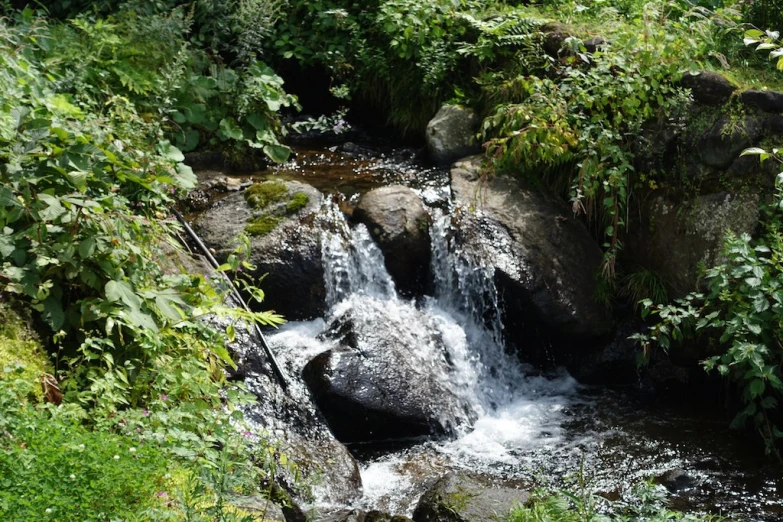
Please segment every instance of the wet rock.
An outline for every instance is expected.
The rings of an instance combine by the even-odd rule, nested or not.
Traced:
[[[779,113],[783,112],[783,93],[772,91],[747,90],[740,95],[740,99],[746,106],[766,112],[775,113]]]
[[[445,352],[434,324],[425,338],[407,328],[418,312],[414,307],[378,321],[386,309],[385,302],[368,299],[337,316],[327,330],[326,337],[342,345],[317,356],[306,365],[303,376],[320,410],[326,418],[336,437],[343,442],[361,442],[415,438],[450,434],[457,425],[474,420],[475,415],[447,386]]]
[[[370,191],[362,197],[353,213],[353,217],[357,222],[364,223],[383,253],[387,270],[394,280],[399,290],[405,295],[412,295],[421,290],[428,280],[430,261],[429,215],[419,197],[412,189],[402,186],[388,186]]]
[[[413,521],[418,522],[493,522],[506,519],[510,511],[517,505],[525,504],[531,496],[528,492],[520,489],[493,484],[487,480],[463,474],[451,473],[439,480],[423,495],[413,514]]]
[[[657,478],[656,481],[672,493],[677,493],[697,487],[699,483],[698,479],[682,469],[675,469],[667,472]]]
[[[299,505],[313,500],[302,496],[307,493],[296,485],[316,483],[319,498],[325,502],[344,504],[356,500],[361,494],[361,478],[358,465],[345,446],[336,440],[322,415],[318,412],[306,387],[298,376],[298,371],[294,364],[294,351],[305,348],[298,346],[278,346],[271,342],[271,347],[287,378],[287,389],[283,390],[277,380],[255,334],[242,322],[235,323],[236,337],[228,346],[230,352],[249,391],[258,397],[257,403],[244,409],[244,415],[258,433],[264,433],[264,440],[278,448],[281,454],[285,454],[290,462],[296,463],[296,472],[280,466],[270,490],[272,500],[283,509],[287,522],[304,522],[308,519]],[[215,326],[223,329],[232,322],[229,318],[215,319]]]
[[[269,499],[261,497],[236,497],[231,500],[231,504],[244,511],[254,514],[254,520],[258,520],[262,522],[293,522],[285,516],[282,508]]]
[[[641,212],[642,222],[629,233],[626,242],[626,251],[633,262],[657,273],[670,288],[670,297],[680,297],[695,289],[700,265],[713,266],[718,259],[727,230],[731,230],[738,234],[746,233],[752,234],[757,225],[759,217],[758,209],[759,195],[754,193],[740,194],[723,192],[699,196],[689,201],[678,201],[661,192],[649,197]]]
[[[633,319],[626,319],[616,330],[613,338],[608,342],[569,362],[567,367],[572,376],[582,383],[596,385],[621,386],[630,386],[639,384],[638,367],[638,359],[641,349],[638,342],[628,338],[632,335],[643,330],[644,326],[640,321]]]
[[[542,325],[561,338],[570,340],[594,338],[606,334],[611,326],[608,311],[596,303],[596,278],[602,259],[601,251],[584,226],[564,204],[541,193],[525,188],[513,179],[505,177],[483,180],[479,176],[482,157],[471,157],[456,163],[451,170],[451,184],[454,201],[461,210],[462,219],[459,225],[460,240],[480,263],[494,267],[496,283],[504,297],[507,330],[515,319],[524,318],[534,325]]]
[[[319,516],[315,518],[315,522],[412,522],[409,518],[398,515],[393,516],[387,513],[376,511],[365,512],[357,509],[350,510],[344,509],[339,511]]]
[[[696,148],[704,165],[720,169],[726,169],[733,163],[743,150],[759,140],[763,132],[763,126],[759,120],[752,116],[747,116],[738,121],[729,116],[724,116],[719,119],[698,138]]]
[[[737,86],[728,81],[725,77],[717,73],[709,71],[703,71],[695,73],[686,72],[681,81],[683,87],[690,88],[695,101],[701,104],[706,105],[719,106],[725,104],[737,89]]]
[[[274,310],[292,320],[313,318],[323,314],[325,294],[323,269],[321,259],[320,230],[316,219],[322,203],[322,195],[314,187],[296,182],[281,182],[285,187],[284,196],[264,210],[253,209],[248,203],[244,193],[231,194],[197,218],[193,226],[206,245],[215,250],[216,258],[222,262],[231,254],[238,245],[235,239],[240,233],[244,233],[252,220],[269,212],[271,208],[286,207],[293,202],[292,197],[297,194],[305,194],[306,204],[292,213],[282,213],[280,218],[266,222],[270,228],[260,235],[250,235],[250,262],[257,267],[250,275],[257,281],[266,276],[260,284],[266,295],[262,308]]]
[[[480,147],[474,136],[478,129],[480,122],[479,118],[472,110],[455,105],[444,105],[427,125],[425,135],[429,156],[434,162],[446,165],[463,156],[480,152]]]

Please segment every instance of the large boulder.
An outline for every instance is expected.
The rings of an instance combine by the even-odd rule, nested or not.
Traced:
[[[495,484],[484,478],[474,477],[466,474],[450,473],[436,482],[422,497],[413,514],[413,522],[493,522],[506,519],[513,508],[526,503],[530,497],[529,492],[509,485]]]
[[[364,223],[383,253],[386,267],[402,294],[411,295],[421,290],[428,280],[430,261],[429,215],[419,197],[412,189],[402,186],[388,186],[373,190],[363,195],[353,213],[353,218],[360,223]]]
[[[478,117],[472,110],[455,105],[444,105],[427,125],[425,135],[429,155],[431,159],[437,163],[446,165],[461,157],[480,152],[480,146],[475,138],[480,122]]]
[[[475,258],[474,262],[495,268],[495,280],[505,305],[504,323],[507,331],[544,327],[552,335],[571,344],[575,341],[596,338],[609,332],[611,323],[608,311],[596,302],[596,279],[602,260],[602,253],[584,225],[560,202],[541,193],[524,187],[516,180],[506,177],[485,178],[480,176],[482,157],[475,156],[456,163],[451,170],[451,186],[455,204],[460,208],[459,238],[465,250]]]
[[[421,324],[420,311],[408,303],[393,303],[358,296],[356,301],[339,311],[324,336],[341,346],[317,356],[306,365],[303,376],[321,412],[326,418],[336,437],[343,442],[361,442],[415,438],[451,434],[458,425],[475,420],[475,414],[468,404],[449,389],[446,375],[449,370],[442,342],[435,323],[423,328],[410,328],[411,324]],[[387,313],[390,306],[394,306],[393,313]]]
[[[710,268],[718,261],[726,233],[730,230],[737,234],[752,234],[757,225],[759,217],[759,194],[750,192],[745,194],[724,192],[702,195],[689,200],[679,200],[662,192],[649,196],[641,211],[641,223],[629,232],[626,242],[626,254],[633,263],[653,271],[660,276],[670,289],[670,297],[680,297],[695,289],[702,265]]]
[[[290,181],[270,181],[254,185],[242,192],[233,193],[218,202],[195,220],[194,227],[206,245],[214,250],[218,260],[223,261],[237,248],[236,238],[241,232],[250,236],[250,261],[257,269],[250,275],[257,280],[264,278],[260,284],[266,295],[262,308],[275,310],[291,320],[315,318],[322,315],[325,307],[324,275],[321,258],[321,234],[317,218],[324,198],[318,190],[306,184]]]

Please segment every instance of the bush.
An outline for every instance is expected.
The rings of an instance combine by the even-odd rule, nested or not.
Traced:
[[[742,14],[745,21],[761,29],[767,29],[779,31],[783,29],[783,1],[779,0],[745,0],[742,4]]]

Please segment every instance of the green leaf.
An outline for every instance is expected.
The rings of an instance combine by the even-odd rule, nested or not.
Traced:
[[[272,144],[264,146],[263,150],[266,155],[273,161],[277,163],[282,163],[288,160],[291,152],[290,148],[282,145],[270,145]]]
[[[127,305],[132,310],[139,310],[141,306],[142,302],[131,285],[127,282],[123,281],[108,281],[105,286],[105,292],[107,300],[114,302],[120,301]]]
[[[760,379],[756,379],[750,382],[749,389],[752,398],[760,397],[764,392],[766,387],[764,381]]]
[[[11,256],[16,249],[15,244],[13,238],[9,236],[2,235],[0,238],[0,256],[6,258]]]
[[[50,295],[43,303],[43,312],[42,317],[47,324],[51,327],[52,331],[56,332],[60,330],[65,321],[65,315],[60,300]]]
[[[237,367],[226,348],[222,346],[215,344],[210,349],[219,359],[232,368],[236,369]]]
[[[45,221],[52,221],[63,215],[67,211],[61,204],[59,199],[53,196],[43,193],[38,195],[39,200],[47,206],[44,209],[39,211],[40,218]]]
[[[83,240],[80,244],[78,250],[80,256],[85,259],[90,258],[93,254],[95,250],[96,245],[96,241],[95,237],[91,236]]]
[[[236,121],[232,118],[225,118],[220,121],[219,126],[219,130],[222,135],[221,138],[226,139],[241,140],[244,136],[242,129],[237,125]]]
[[[175,162],[183,162],[185,159],[184,155],[178,148],[171,144],[168,140],[163,140],[165,141],[160,142],[158,148],[160,154],[165,158],[171,160]]]

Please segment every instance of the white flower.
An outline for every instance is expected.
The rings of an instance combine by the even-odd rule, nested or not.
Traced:
[[[52,510],[51,508],[47,508],[45,511],[45,513],[49,514],[50,512],[51,514]]]
[[[71,474],[69,478],[72,480],[74,480],[76,478],[75,474]]]
[[[85,445],[83,444],[81,444],[77,447],[82,450],[85,449]]]
[[[118,455],[114,455],[114,460],[119,460],[120,458],[120,456]]]
[[[130,453],[134,453],[136,452],[136,448],[135,447],[131,447],[130,449],[129,447],[129,451]]]

